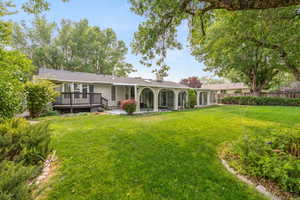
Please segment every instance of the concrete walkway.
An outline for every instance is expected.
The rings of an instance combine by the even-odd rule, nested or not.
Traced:
[[[112,110],[108,110],[104,112],[110,114],[114,115],[118,115],[127,114],[124,110],[118,109],[114,109]],[[135,114],[141,114],[155,112],[153,111],[142,111],[138,112],[133,113]]]

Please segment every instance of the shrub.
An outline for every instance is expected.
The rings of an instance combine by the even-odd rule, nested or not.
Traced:
[[[300,106],[300,100],[299,98],[293,99],[286,98],[270,97],[263,97],[245,96],[237,96],[233,97],[225,97],[220,101],[224,104],[229,104],[248,105],[271,105],[290,106]]]
[[[232,145],[230,150],[233,156],[229,158],[241,172],[251,176],[266,178],[278,183],[284,190],[300,195],[300,136],[299,132],[281,131],[279,132],[270,132],[244,136]]]
[[[17,81],[12,81],[14,80],[9,81],[5,80],[0,77],[0,117],[3,118],[11,118],[16,114],[21,111],[23,99],[25,98],[23,88],[21,84]]]
[[[57,92],[54,89],[55,85],[48,81],[39,81],[37,82],[30,82],[26,84],[25,89],[27,93],[27,106],[29,110],[30,116],[34,118],[40,116],[46,109],[48,104],[54,101],[56,96],[57,96]]]
[[[32,199],[31,190],[31,186],[27,183],[28,180],[33,178],[36,170],[32,167],[26,167],[24,166],[20,163],[15,163],[11,161],[4,161],[0,162],[0,199],[3,200],[30,200]]]
[[[42,123],[34,125],[31,125],[23,119],[17,118],[7,120],[3,121],[0,125],[0,161],[7,160],[17,162],[21,162],[25,165],[37,165],[45,160],[47,156],[51,150],[50,145],[50,135],[48,125],[47,123]]]
[[[136,102],[134,99],[127,99],[129,100],[125,100],[121,102],[121,109],[126,111],[127,114],[131,114],[135,112],[136,110],[136,105],[137,107]]]
[[[197,105],[197,94],[195,90],[191,89],[189,90],[188,91],[188,106],[186,107],[193,108]]]
[[[32,187],[28,185],[28,181],[37,176],[40,171],[43,162],[51,151],[50,144],[50,135],[48,125],[44,123],[34,125],[30,125],[26,120],[14,118],[12,119],[4,120],[0,121],[0,193],[0,200],[28,200],[32,199],[31,191]]]
[[[33,66],[31,65],[31,61],[24,55],[16,51],[10,51],[4,50],[0,48],[0,91],[0,118],[12,118],[17,113],[22,111],[24,99],[25,98],[24,91],[24,83],[28,80],[31,75],[31,71],[33,70]]]

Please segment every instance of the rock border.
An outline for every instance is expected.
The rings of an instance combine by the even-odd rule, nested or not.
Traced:
[[[247,184],[250,185],[255,188],[258,192],[262,194],[268,198],[272,200],[282,200],[281,198],[275,195],[268,191],[267,190],[263,185],[259,184],[258,185],[253,182],[247,178],[245,176],[241,175],[231,167],[228,164],[224,159],[221,159],[221,161],[224,166],[231,174],[235,175],[238,179]]]
[[[52,174],[54,169],[54,165],[57,160],[56,154],[55,150],[48,158],[44,163],[44,166],[40,175],[36,178],[34,182],[36,185],[40,185],[40,184],[45,182],[48,178],[50,178]]]

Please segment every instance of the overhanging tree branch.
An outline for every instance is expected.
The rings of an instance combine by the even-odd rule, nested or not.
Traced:
[[[211,9],[220,8],[233,11],[238,10],[242,10],[261,9],[266,9],[273,8],[286,7],[291,6],[300,5],[300,0],[199,0],[199,2],[208,3],[211,5],[214,5],[215,8],[211,8]]]

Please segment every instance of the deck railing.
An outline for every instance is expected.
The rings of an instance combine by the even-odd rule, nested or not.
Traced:
[[[104,98],[103,98],[101,93],[89,93],[71,92],[63,92],[57,97],[55,102],[54,105],[91,105],[89,106],[97,105],[101,105],[107,107],[108,105],[108,100]]]

